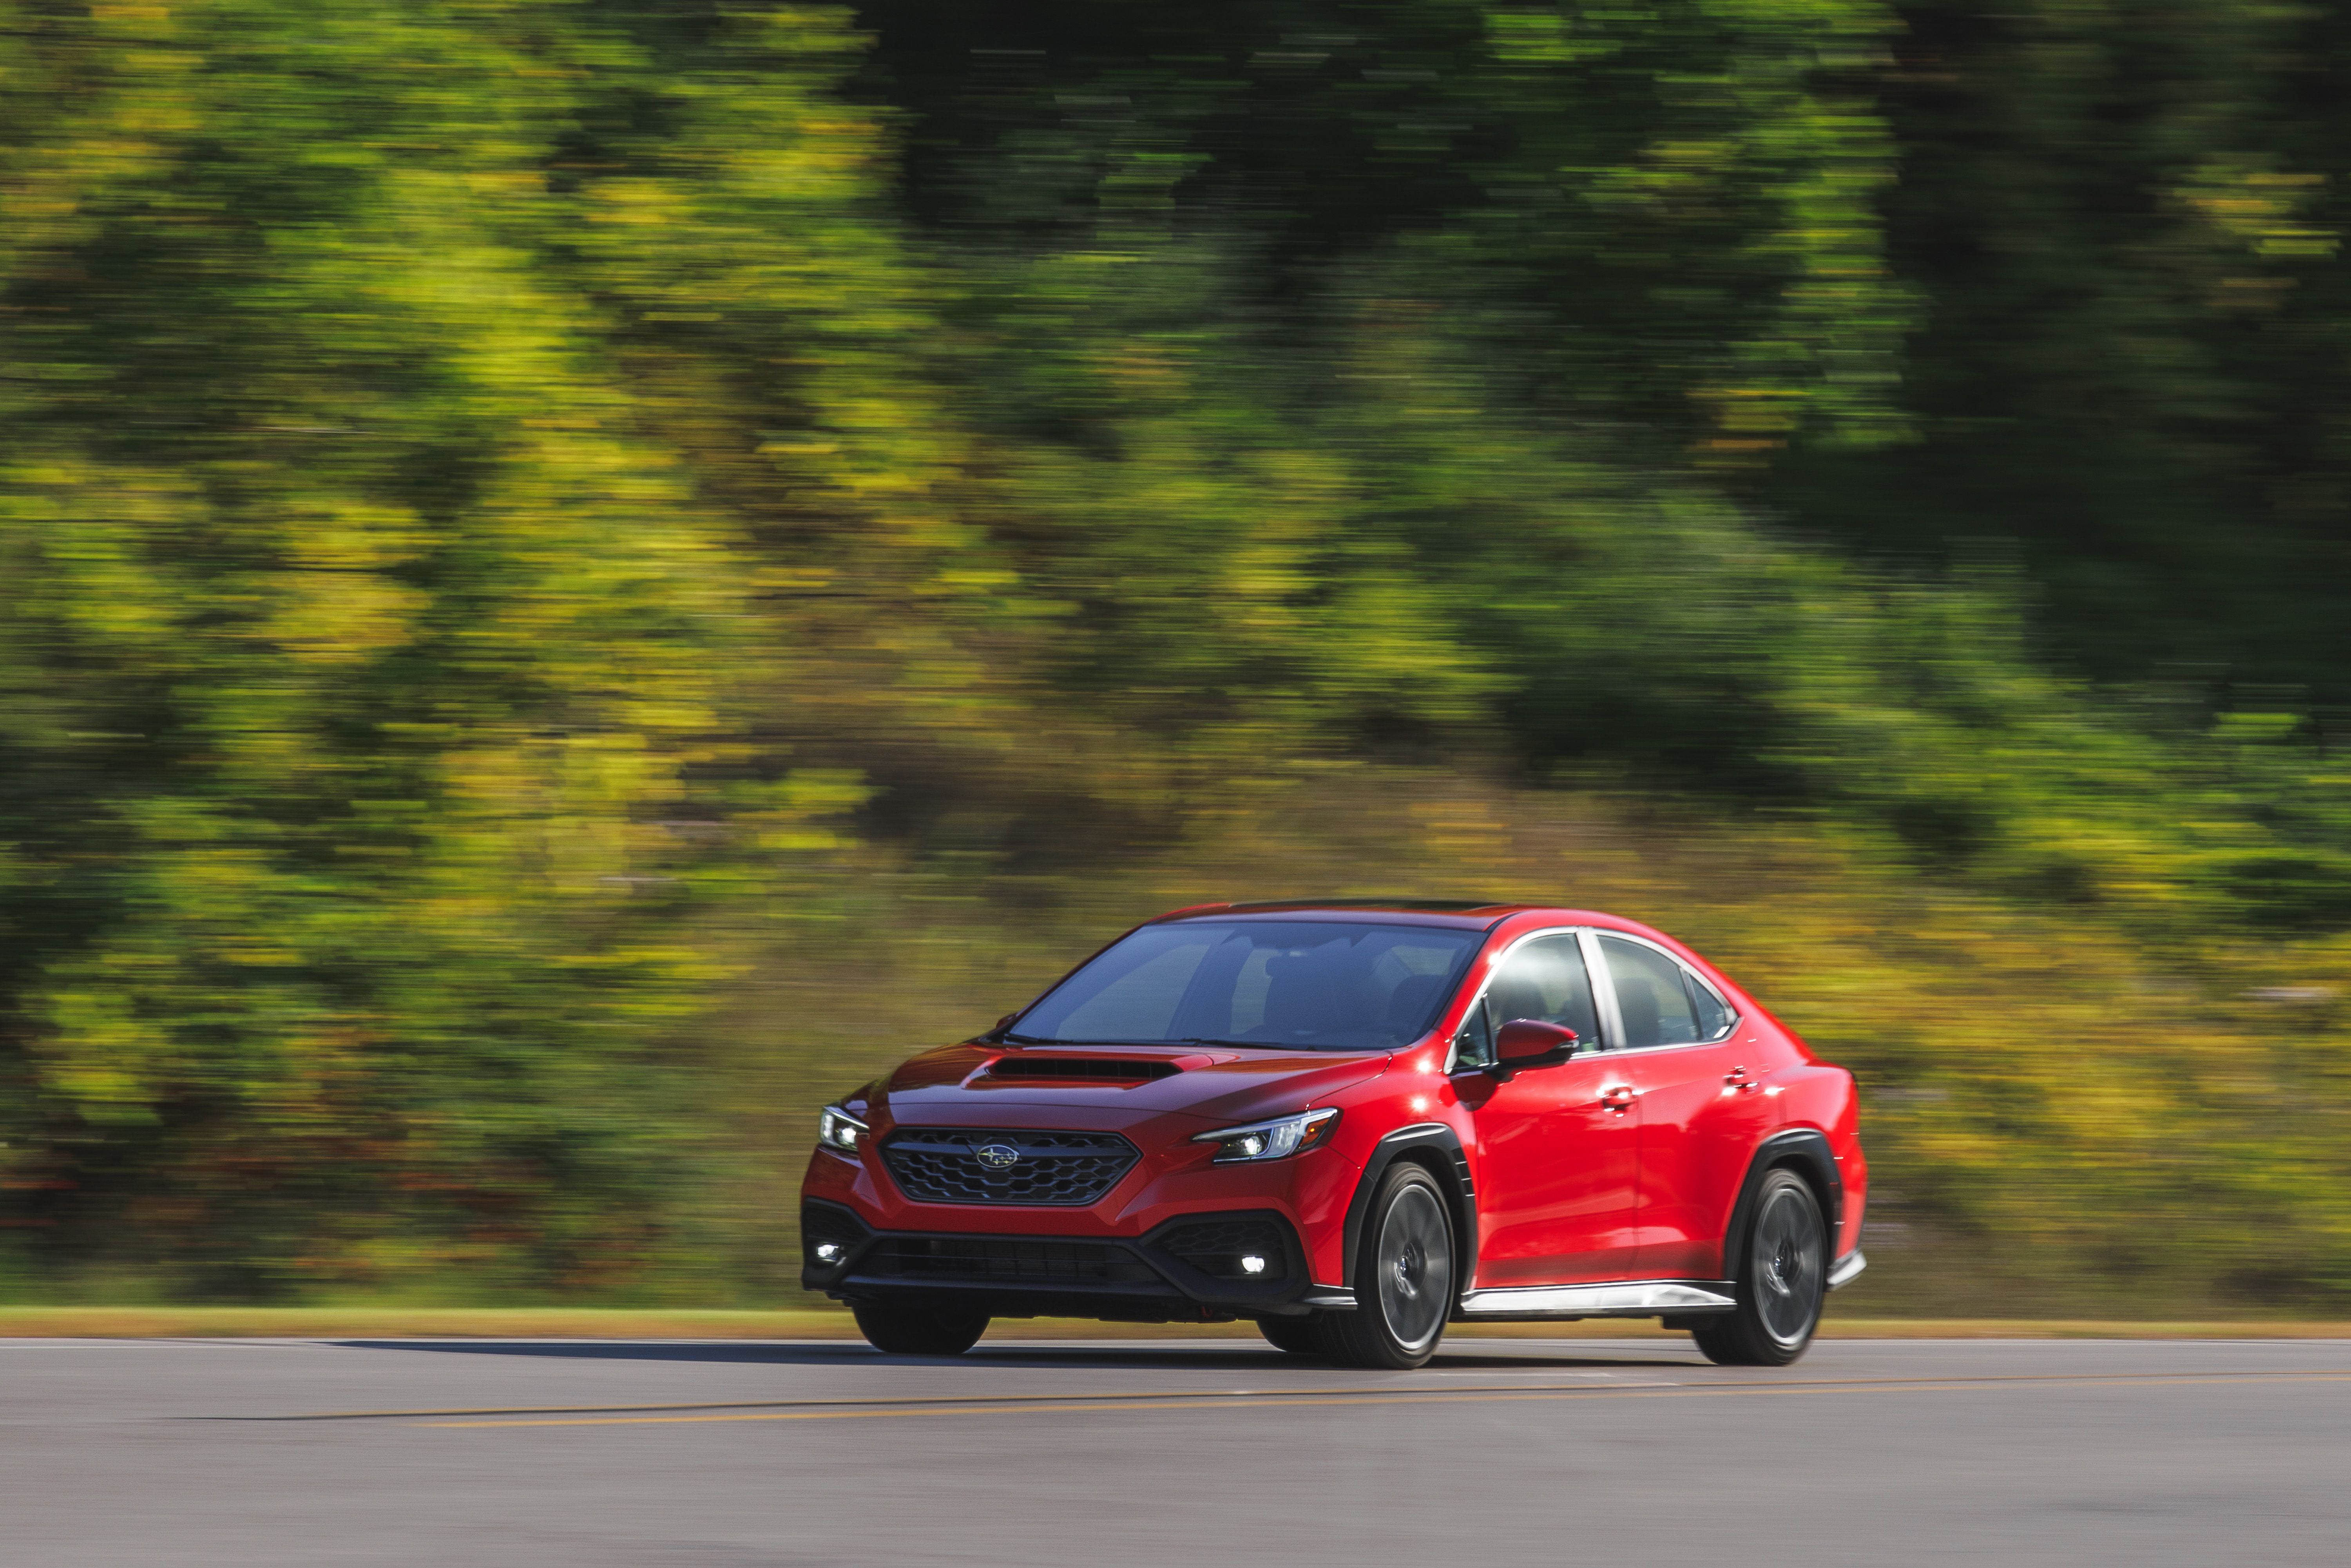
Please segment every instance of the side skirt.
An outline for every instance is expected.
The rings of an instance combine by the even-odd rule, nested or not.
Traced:
[[[1534,1321],[1604,1317],[1643,1317],[1665,1314],[1701,1315],[1735,1310],[1735,1285],[1727,1280],[1615,1282],[1563,1286],[1472,1290],[1464,1293],[1457,1308],[1457,1319],[1488,1321]]]

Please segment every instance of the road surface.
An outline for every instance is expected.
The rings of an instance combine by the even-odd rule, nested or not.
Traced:
[[[1679,1341],[1460,1340],[1418,1374],[1363,1374],[1301,1364],[1249,1342],[989,1342],[959,1362],[890,1360],[847,1343],[0,1340],[0,1562],[11,1568],[967,1568],[1186,1564],[2257,1564],[2351,1563],[2351,1342],[1826,1341],[1790,1370],[1711,1368]]]

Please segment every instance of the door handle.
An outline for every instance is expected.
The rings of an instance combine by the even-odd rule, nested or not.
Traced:
[[[1751,1092],[1760,1086],[1750,1080],[1747,1070],[1742,1066],[1734,1066],[1724,1075],[1723,1082],[1736,1092],[1741,1093]]]
[[[1638,1092],[1629,1085],[1616,1085],[1604,1090],[1599,1097],[1599,1103],[1605,1109],[1620,1113],[1628,1111],[1634,1103]]]

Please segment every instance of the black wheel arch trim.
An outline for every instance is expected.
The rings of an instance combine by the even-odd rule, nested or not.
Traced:
[[[1734,1280],[1740,1277],[1736,1251],[1751,1221],[1758,1191],[1766,1175],[1774,1168],[1797,1168],[1822,1198],[1830,1256],[1823,1267],[1834,1266],[1837,1240],[1842,1231],[1843,1184],[1833,1147],[1826,1134],[1814,1128],[1800,1128],[1780,1131],[1764,1139],[1752,1157],[1723,1239],[1721,1276]]]
[[[1470,1288],[1479,1238],[1474,1188],[1466,1152],[1455,1129],[1446,1123],[1431,1122],[1400,1128],[1381,1138],[1364,1166],[1343,1223],[1343,1287],[1353,1289],[1360,1243],[1372,1197],[1393,1164],[1408,1154],[1422,1155],[1413,1162],[1430,1169],[1447,1202],[1452,1222],[1456,1292]]]

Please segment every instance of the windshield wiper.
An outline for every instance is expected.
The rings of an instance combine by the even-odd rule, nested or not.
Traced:
[[[1320,1048],[1292,1045],[1279,1041],[1231,1040],[1203,1037],[1152,1040],[1081,1040],[1046,1039],[1008,1032],[998,1037],[1001,1040],[1020,1045],[1145,1048],[1214,1047],[1246,1049],[1312,1050]]]
[[[1217,1047],[1251,1049],[1304,1050],[1319,1049],[1311,1046],[1299,1046],[1279,1041],[1262,1041],[1193,1037],[1174,1043],[1197,1047]]]
[[[1197,1042],[1182,1040],[1089,1040],[1050,1039],[1027,1036],[1008,1032],[998,1037],[1001,1040],[1021,1045],[1043,1045],[1100,1048],[1104,1047],[1171,1048]]]

